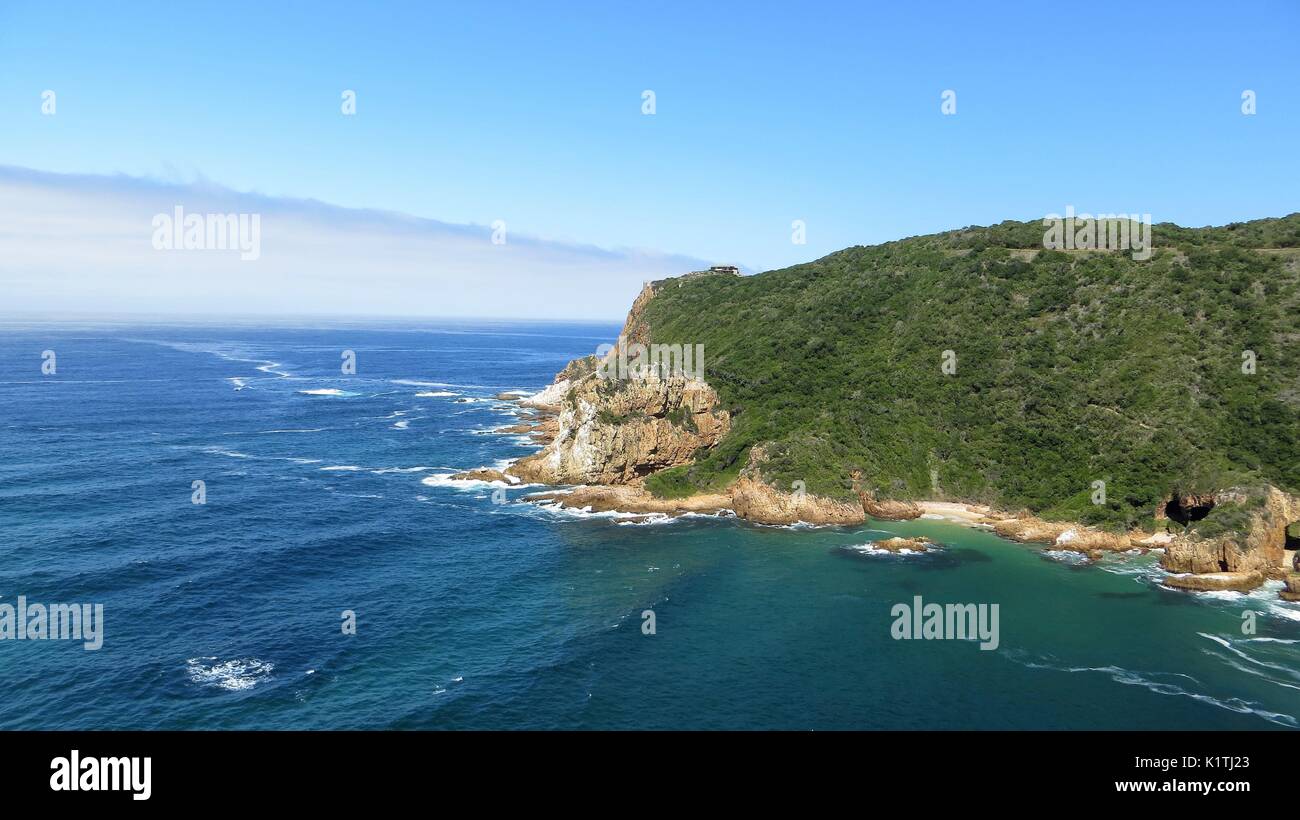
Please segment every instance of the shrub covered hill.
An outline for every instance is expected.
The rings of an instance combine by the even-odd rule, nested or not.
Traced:
[[[1142,262],[1127,251],[1044,251],[1041,222],[1011,222],[843,250],[813,262],[751,276],[700,275],[658,282],[642,313],[650,343],[704,345],[704,375],[731,414],[731,429],[717,445],[696,452],[694,463],[655,473],[645,483],[655,495],[676,497],[723,488],[737,477],[755,445],[763,445],[763,478],[784,489],[802,480],[809,493],[851,500],[855,472],[863,487],[891,499],[959,499],[1115,529],[1152,525],[1152,512],[1165,497],[1271,484],[1291,492],[1300,491],[1300,214],[1198,230],[1159,223],[1152,232],[1154,253]],[[1098,481],[1105,481],[1105,504],[1093,503]],[[944,373],[945,350],[956,370]]]

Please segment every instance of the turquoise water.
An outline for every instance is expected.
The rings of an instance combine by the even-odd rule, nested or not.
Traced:
[[[0,641],[0,728],[1291,728],[1300,716],[1300,606],[1279,602],[1275,586],[1250,594],[1197,595],[1162,589],[1154,556],[1120,556],[1086,567],[944,521],[878,523],[849,529],[777,528],[707,517],[645,523],[542,509],[517,501],[529,489],[508,489],[507,504],[494,504],[488,485],[446,483],[450,471],[501,462],[534,451],[517,437],[487,432],[512,420],[510,406],[490,398],[500,390],[541,388],[568,360],[616,337],[617,325],[427,323],[283,325],[0,325],[0,601],[95,602],[105,605],[105,646],[92,653],[69,641]],[[998,604],[1001,645],[990,652],[967,640],[893,640],[891,607],[920,595],[926,603]],[[913,556],[874,555],[855,548],[891,534],[926,535],[946,545],[940,552]],[[358,375],[339,374],[340,351],[357,351]],[[57,351],[58,373],[41,376],[41,351]],[[195,479],[207,482],[207,505],[190,503]],[[355,636],[339,629],[344,609],[358,616]],[[655,612],[655,635],[642,634],[642,611]],[[1253,636],[1241,632],[1246,610],[1257,612]]]

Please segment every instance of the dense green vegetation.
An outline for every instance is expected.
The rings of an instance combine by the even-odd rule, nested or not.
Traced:
[[[1152,258],[1136,262],[1129,253],[1043,251],[1041,222],[1012,222],[844,250],[811,263],[749,277],[697,276],[674,282],[648,303],[645,315],[654,343],[703,343],[706,376],[734,415],[733,430],[716,449],[700,453],[696,464],[650,477],[648,487],[665,496],[722,486],[736,475],[754,444],[768,443],[764,475],[781,486],[803,479],[810,493],[848,497],[852,470],[862,470],[864,487],[891,498],[944,498],[983,502],[1117,528],[1146,522],[1159,499],[1170,491],[1192,492],[1265,482],[1300,491],[1300,213],[1286,217],[1197,230],[1157,224]],[[956,373],[940,370],[945,349],[956,354]],[[1105,481],[1106,504],[1092,504],[1095,481]],[[1256,373],[1243,373],[1243,351],[1255,352]]]
[[[1251,511],[1263,505],[1263,497],[1257,494],[1243,504],[1231,503],[1223,503],[1214,507],[1203,520],[1190,523],[1189,527],[1203,537],[1214,537],[1234,532],[1240,532],[1248,528]]]

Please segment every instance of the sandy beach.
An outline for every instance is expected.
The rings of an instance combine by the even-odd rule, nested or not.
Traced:
[[[972,505],[956,502],[921,501],[916,504],[922,511],[922,517],[939,518],[967,525],[973,525],[983,523],[988,523],[991,509],[980,505]]]

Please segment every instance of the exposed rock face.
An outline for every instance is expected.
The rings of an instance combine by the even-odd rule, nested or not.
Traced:
[[[546,389],[519,402],[552,417],[523,421],[533,425],[533,439],[547,444],[543,450],[520,460],[506,470],[508,477],[528,482],[593,485],[638,485],[635,493],[611,486],[584,487],[562,498],[547,499],[563,505],[633,512],[681,512],[687,503],[673,499],[654,499],[638,487],[647,474],[692,463],[698,450],[714,446],[730,431],[731,419],[713,388],[699,378],[662,372],[612,378],[594,355],[570,363]],[[732,508],[738,516],[760,523],[787,524],[800,521],[822,524],[857,524],[866,518],[905,519],[920,517],[921,509],[909,502],[877,500],[873,494],[858,491],[858,503],[780,490],[764,480],[760,467],[766,456],[761,446],[752,448],[748,465],[724,496],[696,495],[705,509]],[[644,317],[646,307],[660,289],[674,280],[646,284],[636,298],[615,346],[602,361],[612,364],[620,355],[619,346],[651,345],[651,331]],[[523,424],[501,429],[510,432],[522,431]]]
[[[1171,575],[1163,579],[1162,583],[1167,586],[1179,589],[1195,591],[1247,591],[1253,589],[1263,583],[1263,575],[1258,572],[1218,572],[1214,573]]]
[[[1119,535],[1063,522],[1049,522],[1027,515],[995,521],[992,526],[995,533],[1004,538],[1024,543],[1049,543],[1060,549],[1090,554],[1100,551],[1125,551],[1136,546],[1128,535]]]
[[[520,402],[557,415],[539,421],[531,436],[546,448],[513,464],[507,472],[525,481],[556,484],[592,484],[617,485],[637,483],[653,472],[691,463],[697,450],[714,446],[730,429],[730,415],[720,407],[719,395],[703,380],[683,374],[647,373],[628,378],[626,373],[613,373],[620,378],[609,378],[595,355],[572,361],[545,390]],[[636,298],[620,336],[620,344],[648,344],[651,332],[644,319],[645,308],[656,292],[655,284],[647,284]],[[610,363],[619,355],[616,347],[603,360]]]
[[[731,486],[731,507],[739,517],[759,523],[772,524],[789,524],[801,521],[820,524],[857,524],[866,519],[862,508],[858,505],[804,493],[791,493],[780,491],[758,478],[743,475]]]
[[[502,434],[521,434],[532,433],[536,426],[532,423],[522,422],[517,424],[504,426],[494,429],[492,432]]]
[[[1294,602],[1300,602],[1300,573],[1292,573],[1285,577],[1286,587],[1279,594],[1283,600]]]
[[[872,492],[860,490],[858,493],[861,505],[866,515],[876,519],[893,520],[906,520],[918,518],[922,515],[922,511],[918,505],[907,501],[885,500],[878,500]]]
[[[1203,516],[1216,505],[1216,496],[1212,493],[1194,493],[1190,494],[1171,494],[1167,496],[1158,504],[1153,517],[1157,520],[1167,520],[1172,519],[1180,523],[1185,524],[1192,520],[1197,520]]]
[[[747,463],[731,486],[732,508],[739,517],[758,523],[780,525],[802,522],[816,524],[848,525],[860,523],[866,519],[860,504],[818,496],[805,492],[787,492],[772,485],[763,475],[763,467],[769,457],[765,445],[756,445],[750,449]]]
[[[593,355],[571,361],[562,371],[556,375],[551,385],[534,395],[520,399],[520,405],[556,412],[560,409],[561,403],[575,382],[594,372],[598,363],[597,358]]]
[[[1111,551],[1124,551],[1133,548],[1134,544],[1130,536],[1126,534],[1116,534],[1073,525],[1057,535],[1053,543],[1057,548],[1081,551],[1088,553]]]
[[[526,496],[523,501],[538,503],[552,503],[562,507],[574,509],[589,509],[593,512],[615,511],[634,513],[661,513],[673,515],[691,512],[704,514],[721,512],[729,509],[731,498],[726,494],[700,494],[681,499],[659,499],[638,486],[601,486],[576,488],[570,492],[539,493]]]
[[[1242,529],[1211,537],[1203,537],[1194,530],[1174,537],[1161,561],[1162,566],[1170,572],[1189,573],[1258,572],[1273,576],[1282,568],[1287,525],[1300,519],[1300,497],[1290,495],[1270,486],[1265,490],[1262,503],[1254,507],[1244,506],[1250,497],[1241,490],[1228,490],[1215,494],[1213,502],[1216,507],[1228,504],[1240,505],[1248,516],[1248,525]]]
[[[508,471],[524,480],[558,484],[624,484],[637,482],[655,471],[690,463],[697,450],[714,446],[730,429],[730,415],[722,409],[716,392],[705,381],[679,376],[660,378],[655,374],[636,379],[604,379],[592,374],[571,382],[560,406],[555,439],[540,452],[518,461]]]
[[[656,285],[662,285],[662,283],[647,283],[640,292],[634,301],[620,335],[620,339],[626,340],[627,345],[638,344],[651,344],[649,324],[643,319],[646,306],[657,292]]]
[[[893,537],[879,541],[872,542],[871,546],[892,552],[898,552],[904,550],[912,552],[925,552],[932,548],[934,544],[918,538]]]
[[[516,424],[495,428],[492,432],[500,434],[527,434],[533,442],[545,445],[554,440],[559,428],[558,417],[543,410],[538,416],[520,416],[523,420]]]
[[[449,477],[453,480],[463,480],[493,482],[500,482],[506,484],[512,484],[517,483],[517,479],[508,476],[499,471],[489,468],[480,468],[471,470],[459,472]]]
[[[918,505],[911,502],[890,500],[880,500],[876,498],[874,491],[864,490],[861,486],[862,474],[860,470],[854,470],[851,475],[853,491],[857,494],[865,515],[872,518],[888,520],[908,520],[918,518],[924,513]]]
[[[1152,534],[1148,534],[1136,531],[1130,534],[1130,540],[1135,544],[1149,548],[1166,548],[1173,542],[1174,537],[1171,533],[1163,532]]]

